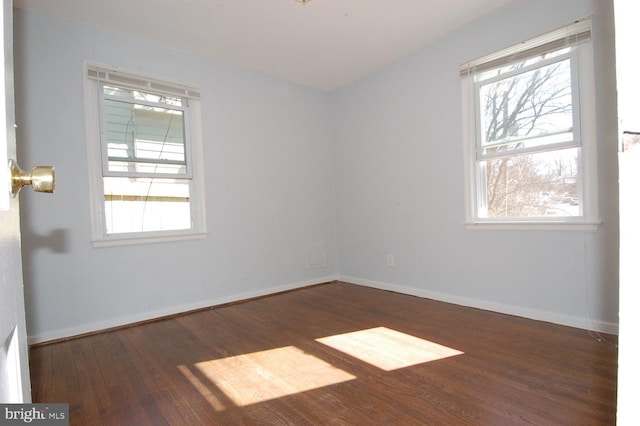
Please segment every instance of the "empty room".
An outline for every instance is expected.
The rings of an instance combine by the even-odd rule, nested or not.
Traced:
[[[615,424],[618,398],[619,277],[620,241],[615,17],[613,0],[255,0],[183,1],[13,0],[13,48],[17,156],[22,167],[55,166],[55,194],[41,194],[26,188],[19,193],[26,341],[30,366],[23,379],[34,403],[69,404],[69,424],[358,424],[510,425]]]

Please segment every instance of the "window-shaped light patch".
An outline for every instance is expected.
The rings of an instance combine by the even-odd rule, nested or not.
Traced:
[[[325,362],[293,346],[279,348],[234,356],[222,359],[201,362],[194,365],[202,374],[222,391],[238,406],[244,406],[291,395],[355,379],[356,377]]]
[[[316,339],[319,342],[374,366],[386,371],[389,371],[463,354],[463,352],[423,339],[384,327],[378,327]]]
[[[193,386],[210,405],[214,410],[219,412],[225,410],[226,408],[224,404],[215,394],[206,383],[199,379],[190,368],[184,365],[177,366],[177,368],[183,375]]]

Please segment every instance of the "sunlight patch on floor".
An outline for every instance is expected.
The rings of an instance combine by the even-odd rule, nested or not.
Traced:
[[[423,339],[403,333],[384,327],[373,328],[316,339],[316,341],[340,351],[383,370],[388,371],[437,360],[463,354],[463,352]]]
[[[225,408],[224,404],[215,396],[205,383],[204,383],[199,379],[196,376],[188,367],[184,365],[179,365],[178,369],[185,377],[200,393],[207,402],[213,407],[215,411],[223,411]]]
[[[335,384],[355,379],[356,377],[325,362],[293,346],[284,347],[197,363],[194,366],[209,380],[225,393],[227,397],[239,406],[244,406],[278,398]]]

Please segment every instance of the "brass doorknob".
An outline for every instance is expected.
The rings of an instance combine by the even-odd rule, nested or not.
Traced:
[[[55,176],[54,167],[48,166],[36,166],[29,172],[23,171],[14,160],[10,160],[9,165],[11,176],[11,192],[13,196],[16,196],[21,188],[30,184],[35,192],[53,193],[55,189]]]

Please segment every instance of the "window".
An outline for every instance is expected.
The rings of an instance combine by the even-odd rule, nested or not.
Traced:
[[[116,243],[135,243],[201,237],[205,234],[199,103],[197,88],[179,83],[170,82],[94,64],[86,63],[87,136],[92,189],[93,239],[97,245]]]
[[[467,222],[471,227],[489,224],[502,224],[529,226],[534,224],[596,227],[597,216],[595,167],[593,69],[590,38],[590,20],[584,20],[570,26],[460,66],[465,118],[467,178]]]

